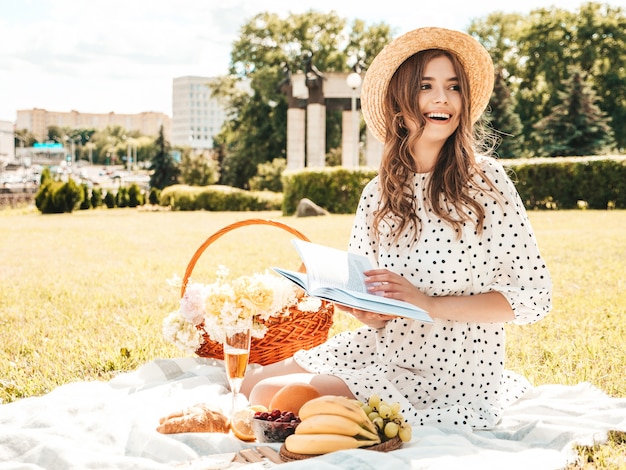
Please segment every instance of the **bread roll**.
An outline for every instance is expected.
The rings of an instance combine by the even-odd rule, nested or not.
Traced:
[[[210,408],[204,404],[198,404],[183,410],[178,411],[160,419],[157,431],[164,434],[192,432],[217,432],[228,433],[230,429],[229,419],[220,411]]]

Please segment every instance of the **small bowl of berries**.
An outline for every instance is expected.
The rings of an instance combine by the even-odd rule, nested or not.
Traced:
[[[274,409],[269,412],[256,412],[252,420],[252,428],[258,443],[273,443],[284,442],[287,436],[294,434],[296,428],[301,420],[292,412],[288,411],[282,412],[278,409]]]

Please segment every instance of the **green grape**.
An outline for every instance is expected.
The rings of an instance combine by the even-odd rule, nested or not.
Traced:
[[[373,411],[368,414],[368,418],[373,422],[375,419],[380,417],[379,413],[374,411]]]
[[[391,410],[393,415],[399,414],[401,410],[401,406],[399,403],[395,402],[396,403],[391,404]]]
[[[384,420],[380,417],[378,417],[373,420],[372,421],[374,425],[376,425],[377,428],[382,431],[385,425]]]
[[[384,403],[382,403],[379,407],[378,411],[380,415],[383,419],[386,419],[390,417],[392,413],[391,408],[388,404]]]
[[[400,413],[396,413],[391,416],[390,420],[395,422],[398,424],[402,424],[404,421],[403,415]]]
[[[375,394],[374,394],[369,397],[368,404],[372,409],[376,410],[378,407],[381,401],[379,395]]]
[[[394,422],[387,422],[384,428],[384,433],[386,437],[390,439],[394,438],[398,434],[400,427]]]
[[[411,426],[406,423],[405,424],[401,426],[398,432],[398,435],[402,442],[410,442],[412,438],[412,430]]]
[[[364,404],[363,403],[362,408],[366,415],[368,415],[374,411],[369,405]]]

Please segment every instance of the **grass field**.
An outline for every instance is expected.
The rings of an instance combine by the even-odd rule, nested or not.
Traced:
[[[345,249],[353,216],[335,215],[317,218],[282,217],[279,212],[251,213],[157,212],[120,209],[83,211],[67,214],[43,216],[33,210],[0,211],[0,400],[4,403],[47,392],[61,384],[78,380],[105,380],[155,358],[181,356],[181,351],[163,341],[160,330],[163,318],[177,306],[179,293],[168,286],[167,281],[175,275],[182,276],[195,249],[213,232],[235,221],[250,218],[274,218],[295,227],[314,241]],[[626,334],[626,211],[549,211],[529,214],[554,281],[554,311],[536,325],[508,326],[507,366],[527,376],[534,384],[591,382],[613,396],[626,396],[626,350],[623,339]],[[232,231],[209,246],[191,276],[198,281],[211,279],[217,266],[223,263],[235,274],[251,273],[275,265],[296,267],[300,261],[290,244],[291,234],[274,227],[250,226]],[[592,460],[583,468],[617,468],[625,463],[626,447],[623,435],[614,436],[609,444],[593,449],[580,449],[581,457]],[[332,332],[357,326],[345,316],[338,316]]]

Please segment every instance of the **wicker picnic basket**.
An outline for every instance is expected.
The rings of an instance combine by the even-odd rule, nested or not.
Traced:
[[[264,365],[270,364],[292,356],[297,351],[301,349],[309,349],[318,345],[327,340],[329,331],[333,323],[334,306],[330,302],[322,301],[320,309],[316,312],[303,312],[294,307],[289,307],[289,315],[278,317],[271,317],[263,322],[267,328],[267,332],[263,338],[252,338],[249,362]],[[226,226],[211,235],[196,251],[189,262],[182,280],[181,293],[181,299],[184,295],[190,276],[199,258],[210,245],[227,233],[238,228],[253,225],[267,225],[280,228],[305,241],[310,241],[307,237],[297,230],[283,223],[269,219],[247,219]],[[223,359],[223,347],[221,343],[212,340],[206,332],[203,323],[196,326],[202,333],[203,342],[196,351],[197,356],[208,358]],[[300,269],[305,270],[302,265]]]

